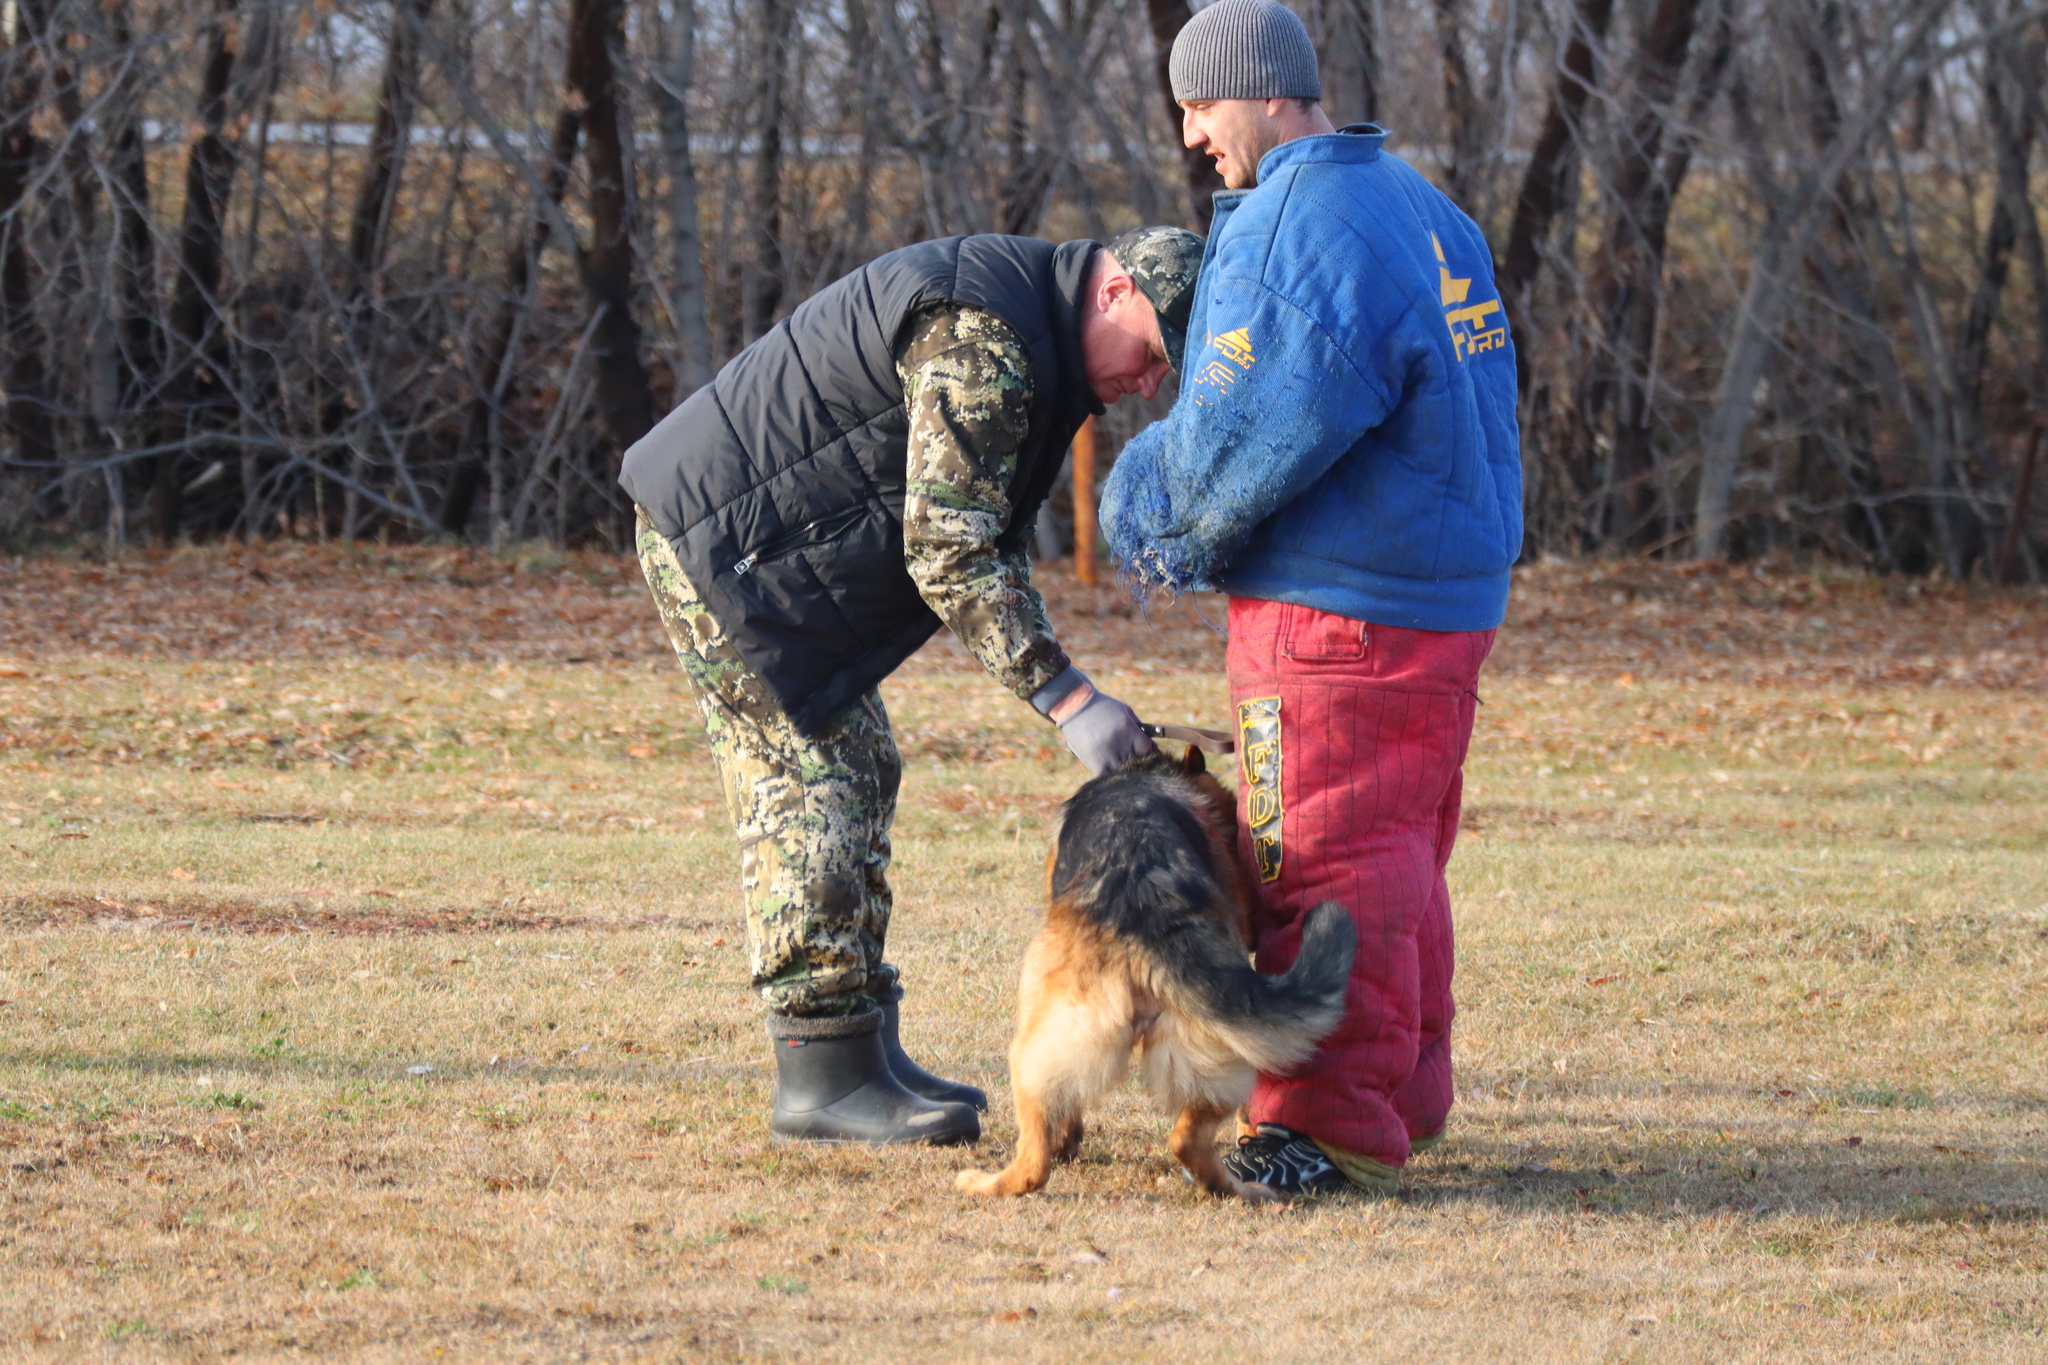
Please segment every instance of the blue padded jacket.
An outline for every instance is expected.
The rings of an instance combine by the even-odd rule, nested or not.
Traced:
[[[1220,589],[1233,595],[1296,603],[1370,622],[1439,631],[1487,630],[1501,623],[1523,532],[1514,359],[1486,242],[1474,223],[1409,164],[1382,150],[1383,130],[1358,124],[1336,133],[1291,140],[1264,156],[1256,190],[1219,194],[1189,329],[1191,342],[1175,407],[1123,449],[1104,491],[1101,519],[1109,548],[1141,587]]]

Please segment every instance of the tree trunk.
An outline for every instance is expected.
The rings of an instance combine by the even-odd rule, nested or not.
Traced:
[[[1380,118],[1383,81],[1380,28],[1376,0],[1344,0],[1340,13],[1346,21],[1357,47],[1358,119],[1376,123]]]
[[[1033,145],[1029,115],[1030,74],[1020,47],[1029,38],[1013,27],[1001,81],[1003,96],[1002,124],[1005,173],[997,195],[996,231],[1013,235],[1031,235],[1036,232],[1064,156],[1058,148]]]
[[[1449,158],[1444,177],[1446,193],[1461,207],[1471,208],[1476,194],[1484,136],[1482,105],[1465,52],[1463,0],[1433,0],[1436,33],[1443,75]]]
[[[640,356],[640,330],[631,308],[634,267],[632,241],[628,226],[628,172],[612,53],[621,43],[622,0],[572,0],[566,84],[583,105],[582,119],[593,237],[582,266],[583,288],[596,320],[592,344],[597,403],[617,459],[653,425],[651,378]]]
[[[200,30],[205,54],[199,108],[200,130],[187,157],[184,213],[179,236],[178,265],[168,317],[170,353],[155,423],[155,445],[183,441],[203,420],[202,403],[217,397],[218,383],[212,376],[221,337],[216,306],[221,280],[224,247],[223,212],[231,185],[236,155],[227,135],[230,83],[236,59],[233,22],[236,0],[223,0]],[[181,517],[183,469],[191,460],[188,452],[166,451],[153,458],[149,532],[153,543],[163,548],[175,539]]]
[[[2027,262],[2032,284],[2035,340],[2031,378],[2032,399],[2037,420],[2048,418],[2048,252],[2029,195],[2025,210],[2016,213],[2020,251]],[[2023,95],[2025,116],[2037,130],[2048,126],[2048,111],[2042,105],[2042,54],[2033,42],[2005,49],[2008,57],[2018,61],[2017,52],[2030,52],[2031,65],[2018,65],[2013,72],[2013,88]]]
[[[2021,231],[2021,219],[2033,219],[2029,180],[2030,154],[2038,132],[2023,88],[2018,83],[2022,73],[2039,73],[2046,46],[2037,30],[2021,39],[2010,59],[2004,52],[1988,53],[1983,91],[1996,168],[1996,190],[1977,281],[1956,344],[1959,395],[1977,435],[1982,435],[1982,384],[1989,353],[1989,341]],[[1993,5],[1978,5],[1987,24],[1998,17]]]
[[[688,119],[687,96],[694,77],[696,11],[694,0],[675,0],[672,29],[659,37],[666,50],[662,69],[648,85],[656,109],[668,173],[669,246],[671,270],[669,297],[677,341],[676,389],[672,400],[678,404],[712,378],[712,360],[706,309],[697,181]]]
[[[404,165],[409,149],[419,76],[421,32],[433,0],[394,0],[378,103],[350,218],[347,250],[348,278],[344,287],[345,322],[355,365],[365,381],[350,447],[350,486],[344,491],[343,540],[356,540],[363,531],[360,487],[369,483],[372,445],[379,397],[375,308],[391,219],[401,186]],[[332,414],[340,420],[342,408],[335,403]]]
[[[1983,384],[1992,333],[2019,240],[2021,218],[2033,219],[2029,179],[2030,157],[2037,133],[2024,90],[2014,82],[2019,72],[2039,72],[2045,50],[2037,29],[2020,40],[2010,58],[2003,52],[1988,53],[1983,89],[1997,175],[1994,202],[1986,233],[1978,279],[1954,344],[1956,449],[1963,460],[1975,457],[1994,482],[2002,482],[2003,467],[1990,445],[1984,409]],[[2008,498],[2007,532],[2018,530],[2019,498]],[[1994,578],[2003,579],[2010,555],[2002,550]],[[1979,4],[1986,20],[1996,20],[1996,10],[1991,4]],[[2007,534],[2004,542],[2011,547],[2015,539]]]
[[[1562,202],[1577,194],[1578,159],[1576,152],[1585,104],[1597,80],[1596,49],[1603,41],[1612,18],[1613,0],[1578,0],[1571,36],[1561,58],[1549,104],[1520,187],[1497,280],[1515,349],[1519,389],[1526,398],[1530,385],[1530,349],[1534,339],[1528,330],[1529,309],[1542,260],[1542,251]]]
[[[554,216],[548,206],[561,204],[579,141],[581,110],[567,105],[558,112],[543,173],[543,202],[535,203],[529,232],[510,246],[506,253],[503,294],[474,367],[472,396],[466,418],[466,456],[451,478],[439,521],[443,530],[458,535],[466,531],[477,493],[489,476],[492,495],[490,534],[494,545],[504,537],[501,475],[495,417],[505,408],[512,374],[505,368],[514,344],[522,311],[529,306],[532,271],[549,241]]]
[[[394,0],[379,99],[350,220],[347,256],[350,269],[347,298],[353,304],[373,297],[386,247],[390,221],[397,200],[410,141],[419,77],[421,30],[434,0]]]
[[[100,248],[98,190],[101,169],[93,163],[94,122],[85,109],[77,63],[69,58],[71,47],[64,30],[54,28],[49,17],[50,0],[27,0],[20,6],[23,21],[51,55],[50,88],[65,131],[61,158],[66,188],[66,219],[61,223],[65,243],[58,270],[59,328],[69,331],[75,319],[87,357],[103,354],[107,308],[93,296],[104,278],[94,258]],[[55,442],[72,468],[64,475],[62,489],[48,503],[49,516],[71,516],[73,526],[87,524],[87,506],[97,502],[105,483],[91,471],[107,454],[106,439],[89,415],[58,426]],[[87,378],[85,402],[76,405],[90,413],[91,381]],[[88,357],[84,364],[89,376],[93,361]],[[58,364],[59,375],[71,367]]]
[[[1213,213],[1212,195],[1225,186],[1210,157],[1201,151],[1186,146],[1182,139],[1182,112],[1174,95],[1170,75],[1170,51],[1180,30],[1193,16],[1187,0],[1147,0],[1147,14],[1154,42],[1154,70],[1174,140],[1179,147],[1190,217],[1199,232],[1206,233]]]
[[[5,337],[6,425],[15,447],[14,460],[27,468],[22,480],[30,491],[49,487],[57,479],[59,454],[44,362],[49,347],[35,312],[36,273],[26,245],[28,222],[24,199],[42,146],[31,125],[42,97],[38,26],[27,11],[15,16],[0,63],[4,125],[0,130],[0,335]],[[31,491],[30,502],[43,517],[54,510],[39,492]]]
[[[133,444],[146,439],[137,420],[145,408],[153,407],[163,368],[162,341],[156,305],[156,252],[151,217],[146,145],[141,125],[142,92],[137,88],[139,62],[110,98],[112,130],[110,136],[110,206],[113,214],[117,309],[115,411],[124,432],[122,439]],[[131,41],[125,3],[114,12],[112,28],[116,48],[127,51]],[[126,485],[123,480],[109,483],[110,495]]]
[[[756,146],[749,209],[754,249],[754,268],[746,300],[746,337],[750,340],[769,330],[780,312],[786,288],[782,233],[782,206],[783,136],[789,41],[796,0],[761,0],[762,52],[758,85],[755,130]]]
[[[870,27],[867,5],[861,0],[852,0],[847,7],[847,38],[849,65],[850,99],[858,104],[857,116],[847,109],[847,121],[859,125],[860,139],[844,220],[846,229],[835,238],[836,255],[827,277],[838,278],[853,264],[866,262],[870,255],[876,194],[877,165],[881,150],[885,101],[877,85],[874,29]],[[1016,45],[1024,39],[1013,27],[1012,54],[1021,63],[1023,56]]]
[[[1618,240],[1602,258],[1617,268],[1608,352],[1616,368],[1613,454],[1617,495],[1611,525],[1614,541],[1638,547],[1668,541],[1670,526],[1652,524],[1660,509],[1675,518],[1675,509],[1659,482],[1652,447],[1655,363],[1663,289],[1662,279],[1671,210],[1687,176],[1698,132],[1716,99],[1733,50],[1733,36],[1725,15],[1716,27],[1687,110],[1677,119],[1670,112],[1689,40],[1677,37],[1680,24],[1690,31],[1690,20],[1665,22],[1666,12],[1687,3],[1697,12],[1698,0],[1678,0],[1660,7],[1651,57],[1662,66],[1649,98],[1664,107],[1667,126],[1657,137],[1656,160],[1646,185],[1637,191],[1625,249]]]

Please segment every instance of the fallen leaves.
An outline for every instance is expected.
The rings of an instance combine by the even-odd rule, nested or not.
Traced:
[[[1779,685],[1955,685],[2007,689],[2048,686],[2048,605],[2036,594],[2004,593],[1966,585],[1890,581],[1843,571],[1802,572],[1771,565],[1722,565],[1703,570],[1640,562],[1536,564],[1517,570],[1506,622],[1487,670],[1491,675],[1520,674],[1559,681],[1610,682],[1621,691],[1653,679]]]
[[[0,565],[0,596],[9,601],[10,634],[27,657],[0,664],[0,677],[27,677],[36,657],[47,652],[256,661],[276,658],[349,656],[496,659],[643,658],[667,653],[666,641],[633,559],[595,554],[569,556],[558,571],[535,573],[488,554],[405,547],[374,551],[338,545],[277,544],[258,548],[214,547],[145,562],[90,563],[24,559]],[[260,587],[250,584],[251,571],[261,571]]]
[[[486,553],[422,547],[365,548],[289,544],[210,547],[148,562],[101,564],[25,558],[0,563],[0,595],[10,602],[9,634],[19,653],[0,662],[0,678],[27,679],[46,654],[237,661],[349,657],[480,661],[665,660],[669,647],[630,556],[571,554],[553,571],[536,573]],[[2048,602],[2036,595],[1762,565],[1688,567],[1634,562],[1532,565],[1519,569],[1488,674],[1598,683],[1626,692],[1656,679],[1792,684],[1954,684],[1998,688],[2048,688]],[[1214,670],[1222,661],[1221,600],[1204,595],[1138,610],[1114,583],[1083,587],[1063,562],[1033,570],[1070,653]],[[912,667],[949,672],[974,669],[973,659],[942,633]],[[252,709],[228,696],[208,699],[209,711],[226,716]]]
[[[196,875],[181,866],[177,866],[170,869],[169,876],[176,880],[188,882],[196,880]]]

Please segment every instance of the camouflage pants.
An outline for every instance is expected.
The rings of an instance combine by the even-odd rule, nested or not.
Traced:
[[[886,876],[901,764],[879,693],[871,691],[843,713],[829,734],[814,740],[801,735],[698,597],[667,542],[641,511],[635,537],[643,572],[682,666],[693,682],[741,851],[741,881],[753,985],[773,1011],[797,1015],[828,1015],[855,1011],[892,990],[896,971],[882,961],[892,902]]]

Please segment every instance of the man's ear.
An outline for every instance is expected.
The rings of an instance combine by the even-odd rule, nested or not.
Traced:
[[[1120,271],[1106,272],[1097,293],[1097,305],[1100,312],[1109,312],[1135,291],[1135,283],[1129,275]]]

